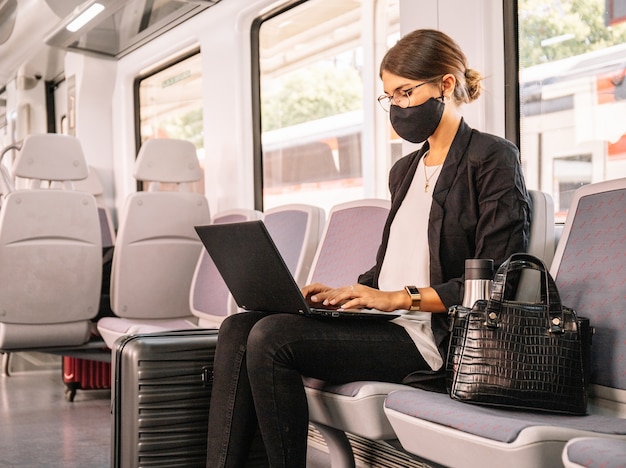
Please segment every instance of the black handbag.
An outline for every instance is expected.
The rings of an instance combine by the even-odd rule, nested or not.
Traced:
[[[528,254],[514,254],[502,264],[495,275],[489,299],[476,301],[472,308],[455,306],[450,309],[451,333],[446,369],[449,393],[453,399],[478,404],[579,415],[586,414],[587,398],[588,366],[592,331],[588,319],[578,317],[575,311],[562,305],[555,283],[542,261]],[[516,302],[516,290],[521,271],[526,269],[537,270],[541,279],[540,303]]]

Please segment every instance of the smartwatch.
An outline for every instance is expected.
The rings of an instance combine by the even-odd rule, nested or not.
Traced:
[[[409,295],[411,299],[411,305],[408,311],[419,311],[421,302],[421,294],[416,286],[405,286],[405,290]]]

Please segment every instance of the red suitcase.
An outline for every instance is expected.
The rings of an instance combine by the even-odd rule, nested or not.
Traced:
[[[107,389],[111,388],[111,363],[67,356],[63,356],[62,373],[63,377],[63,381],[66,387],[65,393],[68,401],[73,401],[77,390],[103,389]]]
[[[73,401],[77,390],[103,389],[107,389],[111,388],[111,363],[68,356],[63,356],[62,369],[63,382],[66,387],[65,393],[68,401]],[[103,237],[103,270],[101,292],[101,299],[98,314],[94,319],[95,324],[100,317],[114,316],[110,306],[110,298],[109,294],[110,286],[110,277],[112,262],[112,256],[113,252],[112,241],[110,237]]]

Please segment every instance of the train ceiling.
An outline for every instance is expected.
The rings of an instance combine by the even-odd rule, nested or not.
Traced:
[[[120,58],[138,47],[220,1],[220,0],[91,0],[84,2],[65,17],[46,38],[46,43],[52,46],[75,51]],[[97,15],[84,26],[77,25],[85,15],[91,14]],[[46,0],[49,4],[64,3],[63,0]]]
[[[0,0],[0,91],[9,82],[16,78],[38,76],[48,80],[53,79],[62,69],[63,56],[67,50],[117,59],[129,53],[157,36],[219,2],[220,0],[32,0]],[[94,5],[101,10],[93,20],[72,32],[66,28]]]

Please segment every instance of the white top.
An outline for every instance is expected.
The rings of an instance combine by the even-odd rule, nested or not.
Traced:
[[[424,157],[419,163],[410,187],[392,223],[387,248],[379,276],[379,289],[389,291],[402,289],[407,285],[414,285],[420,288],[428,287],[430,283],[430,266],[428,236],[428,222],[432,199],[432,194],[442,166],[424,166]],[[399,318],[394,319],[393,322],[405,328],[425,360],[433,370],[438,370],[444,363],[437,348],[431,326],[431,312],[408,311]],[[428,190],[424,189],[428,181]],[[420,214],[418,219],[416,214]]]

